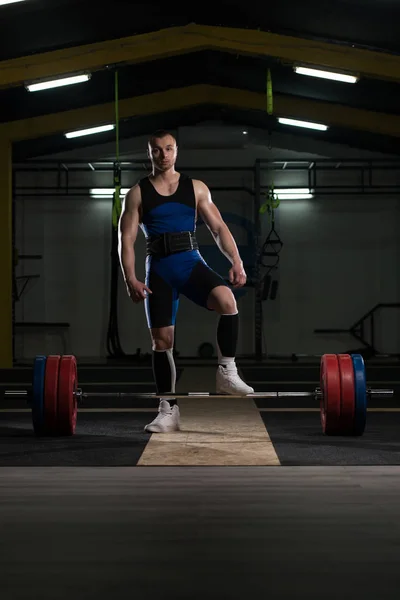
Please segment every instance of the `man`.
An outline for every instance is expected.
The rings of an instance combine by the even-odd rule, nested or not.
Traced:
[[[177,145],[175,137],[167,131],[158,130],[148,139],[148,155],[152,163],[152,174],[144,177],[130,189],[124,200],[119,226],[119,254],[121,266],[128,293],[134,303],[144,302],[147,321],[152,341],[152,362],[157,394],[175,393],[176,372],[173,355],[174,329],[180,293],[202,307],[216,312],[219,316],[216,334],[217,339],[218,367],[216,375],[216,393],[245,394],[255,391],[240,379],[235,362],[239,316],[235,298],[230,288],[223,278],[208,266],[199,252],[195,234],[197,217],[201,217],[209,229],[222,253],[230,260],[232,266],[229,272],[229,279],[233,287],[242,287],[246,281],[246,274],[234,239],[212,199],[208,188],[202,181],[190,178],[176,171]],[[146,431],[156,433],[173,431],[180,429],[180,413],[176,399],[160,399],[158,414],[154,421],[145,427]],[[147,247],[145,283],[138,280],[135,273],[135,254],[134,247],[139,226],[145,234]]]

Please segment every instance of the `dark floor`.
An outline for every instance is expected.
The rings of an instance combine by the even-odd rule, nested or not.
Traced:
[[[0,413],[0,466],[133,466],[137,464],[150,436],[143,431],[144,425],[154,418],[155,412],[107,412],[80,412],[75,436],[71,438],[36,438],[33,433],[30,413]],[[332,437],[322,435],[319,412],[261,412],[261,414],[279,459],[282,465],[316,466],[323,465],[400,465],[400,412],[377,413],[369,411],[366,431],[362,437]]]
[[[311,413],[276,412],[272,413],[261,413],[276,452],[282,465],[318,466],[353,465],[400,465],[400,413],[384,413],[368,412],[367,426],[363,436],[359,437],[335,437],[323,435],[321,431],[320,416],[317,412]]]
[[[138,598],[145,600],[227,599],[316,600],[398,600],[400,581],[398,558],[400,542],[400,468],[396,467],[228,467],[155,467],[118,468],[0,469],[1,600],[68,600],[72,598],[90,600]]]

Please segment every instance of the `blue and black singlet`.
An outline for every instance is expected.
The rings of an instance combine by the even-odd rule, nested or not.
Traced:
[[[207,301],[210,291],[217,286],[227,285],[224,279],[207,264],[198,249],[179,252],[165,256],[146,255],[146,278],[145,282],[152,292],[145,298],[145,307],[147,322],[149,328],[175,325],[179,301],[179,295],[182,294],[197,304],[207,308]],[[159,194],[147,176],[138,181],[141,191],[141,219],[140,226],[146,238],[160,234],[186,231],[195,232],[196,228],[196,201],[192,178],[181,173],[176,191],[171,195],[166,196]]]

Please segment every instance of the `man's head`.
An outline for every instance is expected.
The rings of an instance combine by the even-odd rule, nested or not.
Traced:
[[[153,165],[153,169],[164,172],[174,167],[177,156],[177,144],[175,136],[167,130],[158,130],[149,136],[148,141],[148,155],[151,160]]]

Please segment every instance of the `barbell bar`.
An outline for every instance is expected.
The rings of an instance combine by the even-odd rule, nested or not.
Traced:
[[[197,392],[157,394],[152,392],[144,393],[112,391],[84,392],[78,385],[76,356],[70,355],[37,356],[34,360],[32,390],[8,390],[3,394],[7,397],[25,397],[30,400],[32,408],[32,419],[34,431],[37,435],[73,435],[76,429],[78,404],[82,403],[83,399],[91,397],[142,398],[219,398],[228,400],[232,398],[313,398],[319,401],[320,407],[322,431],[327,435],[361,436],[364,432],[366,423],[367,403],[368,398],[380,399],[393,397],[394,393],[392,389],[377,389],[367,388],[364,360],[360,354],[323,354],[320,360],[320,386],[313,391],[275,391],[255,392],[244,395],[233,395],[215,394],[208,392]]]
[[[79,403],[85,398],[96,397],[104,397],[144,399],[157,399],[166,398],[181,399],[189,397],[204,398],[222,398],[228,400],[232,398],[279,398],[312,397],[318,399],[322,399],[322,390],[318,388],[311,392],[301,391],[263,391],[246,394],[215,394],[208,392],[190,392],[177,394],[172,392],[158,394],[151,392],[120,392],[116,391],[102,392],[83,392],[82,388],[78,388],[72,393]],[[395,390],[387,389],[372,389],[368,388],[366,391],[367,396],[373,397],[376,399],[383,399],[393,397]],[[7,390],[3,393],[5,397],[23,397],[30,398],[32,393],[27,390]]]

